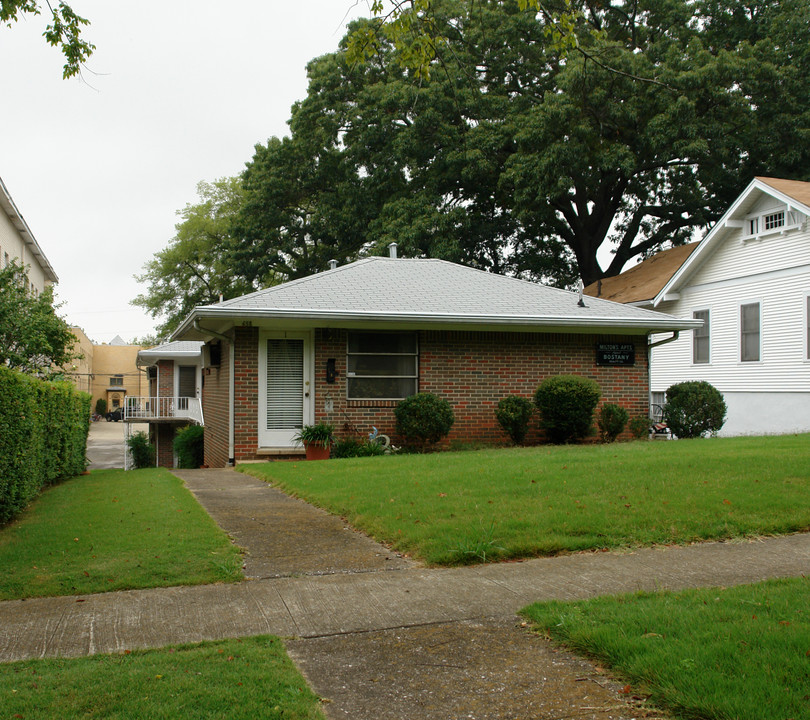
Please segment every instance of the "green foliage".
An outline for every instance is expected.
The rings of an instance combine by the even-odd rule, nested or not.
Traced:
[[[191,425],[178,431],[173,442],[173,449],[177,459],[177,467],[182,468],[198,468],[204,464],[204,427],[197,425]]]
[[[230,582],[242,579],[240,553],[197,502],[181,480],[164,468],[151,468],[136,471],[100,470],[68,480],[45,490],[15,522],[0,530],[0,599],[6,599],[97,593],[127,589]]]
[[[378,442],[361,441],[351,438],[347,438],[335,441],[331,448],[330,457],[334,459],[361,457],[379,456],[385,454],[385,448]]]
[[[140,431],[133,434],[128,437],[126,442],[128,449],[131,454],[133,465],[135,469],[142,469],[154,467],[155,463],[155,447],[150,443],[148,433]]]
[[[0,692],[5,717],[38,720],[85,717],[89,714],[99,718],[126,718],[130,720],[156,720],[160,718],[227,718],[231,720],[324,720],[320,699],[311,690],[285,651],[283,640],[270,635],[143,650],[136,650],[78,658],[47,658],[0,665]]]
[[[76,339],[65,320],[57,315],[53,300],[53,287],[49,286],[36,297],[28,290],[24,269],[13,260],[0,271],[0,364],[26,373],[46,376],[52,373],[54,367],[62,367],[76,357],[73,350]]]
[[[107,402],[105,398],[101,397],[97,399],[95,406],[95,413],[102,416],[106,415],[107,411]]]
[[[648,437],[651,423],[649,417],[643,416],[637,416],[630,419],[629,426],[630,431],[634,438],[637,439]]]
[[[89,25],[89,21],[75,13],[69,4],[61,1],[54,6],[48,3],[48,10],[51,15],[51,20],[44,31],[43,36],[51,46],[61,49],[66,61],[63,67],[63,78],[71,77],[79,73],[82,65],[90,56],[95,49],[94,45],[82,38],[82,26]],[[0,5],[0,22],[10,27],[12,23],[21,19],[26,15],[40,15],[40,3],[36,0],[4,0]]]
[[[144,272],[136,277],[139,282],[148,283],[148,290],[134,299],[132,304],[142,307],[154,318],[163,319],[157,328],[157,336],[166,337],[173,331],[195,306],[218,303],[220,295],[227,300],[255,290],[253,285],[235,272],[226,257],[226,251],[230,241],[231,224],[242,206],[243,198],[241,178],[222,178],[211,183],[201,182],[197,185],[198,203],[190,204],[177,213],[183,220],[175,226],[176,233],[166,248],[157,252],[152,259],[144,265]]]
[[[330,446],[333,440],[334,428],[332,424],[321,422],[313,425],[304,425],[294,438],[295,442],[300,444],[317,446],[326,448]]]
[[[597,422],[599,428],[600,436],[603,442],[612,443],[622,433],[627,425],[629,417],[627,410],[615,404],[609,403],[605,403],[600,410]]]
[[[523,614],[556,639],[610,667],[615,674],[632,684],[633,692],[648,696],[655,705],[669,710],[674,718],[755,718],[759,720],[781,720],[785,718],[807,718],[807,649],[810,645],[810,616],[807,609],[810,578],[798,577],[727,588],[721,587],[606,597],[572,603],[555,602],[535,604],[523,610]]]
[[[341,52],[310,64],[310,94],[293,112],[293,137],[316,126],[325,145],[355,165],[376,217],[368,251],[375,252],[389,239],[398,239],[403,255],[439,257],[567,285],[578,275],[587,283],[620,272],[630,259],[653,253],[664,242],[683,243],[698,230],[718,219],[754,174],[808,179],[810,147],[805,141],[810,94],[802,78],[810,75],[810,46],[805,42],[810,6],[798,0],[776,3],[757,0],[748,14],[735,1],[650,0],[641,13],[631,0],[595,4],[577,0],[551,5],[529,1],[412,0],[381,9],[376,18],[354,24]],[[600,266],[598,249],[611,248],[609,266]],[[296,120],[318,108],[318,116],[307,127]]]
[[[418,393],[399,402],[394,411],[396,419],[396,431],[410,442],[414,442],[420,445],[436,443],[450,432],[455,419],[451,405],[447,400],[430,393]]]
[[[521,558],[597,549],[659,545],[803,532],[810,526],[810,474],[810,435],[631,443],[548,446],[452,453],[402,454],[389,457],[348,459],[337,462],[309,463],[304,473],[299,463],[240,464],[236,469],[260,478],[347,519],[355,527],[400,551],[434,564],[452,564],[460,561],[459,548],[483,550],[500,558]],[[485,531],[494,519],[497,528],[490,537]]]
[[[45,486],[82,473],[86,466],[86,448],[90,411],[90,396],[76,391],[69,383],[43,381],[0,366],[0,524],[6,523],[28,504]]]
[[[690,381],[672,385],[666,392],[666,402],[663,409],[664,418],[670,430],[679,438],[696,438],[708,433],[714,434],[722,428],[726,416],[727,408],[721,393],[709,383],[705,381]]]
[[[500,426],[516,445],[522,444],[528,432],[529,422],[534,410],[532,404],[528,399],[514,395],[509,395],[499,401],[496,411],[496,418]]]
[[[548,378],[542,382],[535,393],[534,400],[541,416],[541,425],[551,443],[564,443],[584,438],[592,433],[593,414],[601,394],[598,384],[589,378],[573,375],[561,375]]]

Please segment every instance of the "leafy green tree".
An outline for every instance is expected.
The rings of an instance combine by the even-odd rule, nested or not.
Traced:
[[[47,5],[51,18],[43,35],[49,44],[60,49],[66,60],[63,70],[63,78],[71,77],[79,73],[82,65],[95,50],[95,46],[82,38],[82,27],[90,24],[88,20],[76,14],[68,3],[59,1],[54,7],[49,1]],[[26,15],[41,15],[41,3],[36,0],[3,0],[0,4],[0,22],[9,27]]]
[[[294,132],[292,138],[271,138],[266,145],[257,145],[255,154],[243,175],[244,202],[233,223],[228,255],[231,269],[255,285],[263,287],[325,270],[332,258],[342,263],[355,257],[366,242],[373,192],[364,195],[365,184],[348,162],[344,151],[321,139],[319,129],[314,127],[311,136]]]
[[[398,68],[415,89],[405,107],[398,100],[403,91],[382,92],[389,115],[411,110],[410,122],[394,131],[396,151],[412,149],[420,171],[408,175],[408,194],[388,201],[383,211],[402,221],[402,230],[440,225],[425,221],[424,198],[446,220],[453,209],[496,198],[496,217],[510,217],[521,236],[493,233],[493,242],[504,248],[513,270],[538,276],[551,270],[564,285],[572,276],[544,262],[533,272],[533,263],[554,256],[571,265],[586,283],[619,272],[633,258],[655,252],[664,242],[680,244],[717,218],[755,173],[807,177],[810,96],[804,78],[810,71],[810,55],[806,38],[810,7],[805,1],[643,0],[591,4],[580,0],[544,4],[507,0],[416,0],[398,5],[396,33],[378,33],[373,23],[355,25],[348,43],[374,34],[373,52],[352,55],[355,69],[366,82],[352,99],[359,111],[372,86]],[[438,42],[428,81],[402,42],[423,37],[427,23]],[[607,245],[614,253],[606,268],[600,266],[596,253]],[[454,193],[445,192],[452,184],[445,172],[456,172]],[[347,127],[343,141],[350,143],[352,127]],[[419,118],[431,118],[419,133]],[[457,203],[442,207],[435,197]]]
[[[32,294],[26,281],[24,268],[13,261],[0,271],[0,364],[27,374],[49,376],[62,373],[58,368],[67,364],[76,357],[73,350],[75,337],[64,319],[58,316],[54,305],[53,288],[49,286],[39,295]]]
[[[144,267],[144,273],[135,276],[139,282],[148,283],[147,291],[137,296],[131,303],[144,308],[153,318],[162,318],[156,332],[159,337],[167,337],[195,306],[217,303],[221,296],[226,300],[257,289],[247,281],[234,273],[225,258],[225,251],[230,238],[230,225],[243,203],[240,178],[222,178],[211,183],[200,182],[197,187],[199,202],[188,205],[177,213],[183,220],[176,225],[176,234],[167,247],[157,253]]]

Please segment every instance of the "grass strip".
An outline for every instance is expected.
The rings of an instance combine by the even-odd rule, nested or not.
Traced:
[[[0,664],[0,695],[3,699],[2,717],[26,720],[51,720],[55,718],[104,718],[110,720],[175,720],[179,718],[228,718],[232,720],[253,720],[257,718],[303,720],[323,720],[318,698],[314,695],[285,652],[282,642],[276,637],[263,636],[236,640],[220,641],[111,655],[100,655],[76,659],[49,659]]]
[[[672,711],[682,718],[757,720],[810,719],[810,578],[801,577],[728,588],[712,588],[679,592],[663,592],[599,598],[571,603],[549,602],[532,605],[522,612],[536,627],[574,650],[586,654],[613,669],[632,684],[624,691],[647,693],[655,704]]]
[[[806,501],[810,487],[810,435],[798,435],[577,446],[553,446],[417,455],[403,455],[310,462],[270,463],[237,467],[347,519],[354,526],[401,551],[435,565],[468,563],[578,551],[788,533],[810,529],[810,506]]]
[[[233,581],[242,579],[240,553],[201,507],[179,479],[164,468],[132,471],[104,470],[71,479],[47,490],[17,520],[0,530],[0,599],[94,593],[114,590]]]

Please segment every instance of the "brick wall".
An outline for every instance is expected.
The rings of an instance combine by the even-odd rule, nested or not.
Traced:
[[[234,333],[234,355],[235,385],[234,420],[235,424],[234,441],[234,457],[238,460],[252,459],[256,456],[258,432],[258,329],[250,327],[236,327]],[[222,341],[221,366],[203,372],[203,409],[205,421],[205,463],[211,467],[224,467],[228,462],[230,350],[228,342]]]
[[[445,397],[453,407],[457,420],[446,442],[507,443],[508,439],[495,420],[496,403],[507,394],[519,394],[531,399],[539,383],[546,377],[561,374],[577,374],[594,379],[602,389],[602,403],[611,402],[625,407],[632,416],[647,415],[648,395],[647,340],[645,336],[587,335],[444,331],[419,331],[419,389]],[[340,436],[365,436],[374,425],[397,442],[393,410],[397,401],[346,400],[346,352],[347,330],[319,329],[315,331],[315,421],[333,422]],[[258,328],[236,328],[235,337],[235,424],[235,457],[237,461],[257,458],[258,374]],[[213,467],[222,467],[227,461],[228,384],[227,345],[223,343],[221,368],[205,375],[203,396],[206,425],[206,463]],[[627,367],[597,366],[595,343],[634,343],[636,365]],[[334,358],[337,374],[336,383],[326,383],[326,365],[329,358]],[[542,441],[535,418],[527,442]],[[332,400],[332,412],[326,413],[327,400]]]
[[[157,364],[158,396],[161,397],[174,397],[174,360],[159,360]]]
[[[154,436],[156,444],[156,458],[157,466],[170,468],[174,468],[174,462],[173,441],[175,436],[176,430],[175,426],[163,423],[156,423]]]
[[[228,343],[222,342],[221,355],[221,363],[219,367],[207,368],[202,371],[202,394],[203,412],[205,424],[204,431],[204,463],[210,467],[225,467],[229,460],[228,453],[229,391],[230,355]]]
[[[646,415],[648,403],[647,340],[645,336],[582,335],[445,331],[420,331],[419,335],[419,391],[436,393],[451,403],[457,420],[445,444],[454,442],[506,443],[508,439],[495,420],[495,409],[499,400],[509,394],[518,394],[531,399],[539,383],[547,377],[560,374],[577,374],[594,379],[602,389],[602,402],[612,402],[625,407],[631,416]],[[341,434],[366,436],[373,425],[399,442],[395,432],[394,401],[360,401],[345,399],[347,331],[318,329],[315,336],[316,421],[332,421]],[[597,342],[634,343],[636,350],[636,365],[628,367],[597,366],[595,348]],[[326,362],[330,357],[336,360],[337,379],[334,384],[326,384]],[[535,420],[526,442],[538,442],[542,439]],[[333,399],[333,413],[327,413],[325,407],[326,399]]]

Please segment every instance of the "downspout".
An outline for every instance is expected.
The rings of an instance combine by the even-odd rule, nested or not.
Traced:
[[[671,337],[648,344],[648,410],[651,409],[651,371],[652,349],[659,346],[673,342],[679,339],[679,331],[676,330]]]
[[[659,341],[657,341],[648,345],[648,349],[651,350],[656,347],[673,342],[679,339],[679,331],[673,331],[673,336]]]
[[[235,411],[235,341],[224,335],[209,329],[204,328],[200,325],[199,318],[194,318],[193,325],[197,331],[224,341],[228,343],[229,351],[229,380],[228,435],[228,466],[232,467],[235,466],[235,429],[234,425]]]

